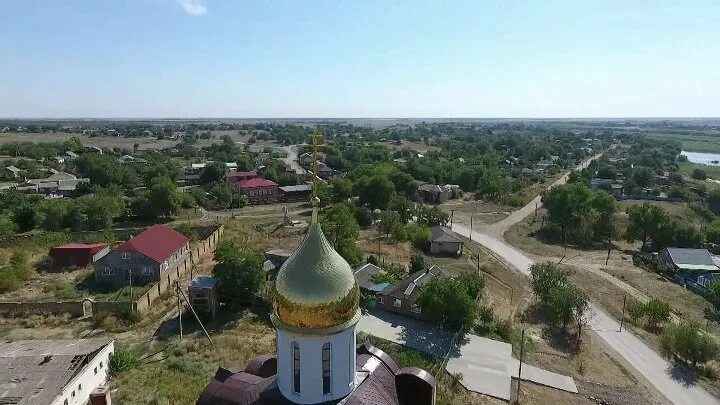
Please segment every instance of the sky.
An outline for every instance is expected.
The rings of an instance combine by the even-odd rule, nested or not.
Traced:
[[[606,0],[471,1],[277,0],[0,0],[0,117],[37,118],[186,118],[209,117],[246,118],[356,117],[361,118],[503,118],[662,117],[720,117],[720,1]]]

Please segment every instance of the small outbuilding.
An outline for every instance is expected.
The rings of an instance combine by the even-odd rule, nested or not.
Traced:
[[[439,226],[434,227],[430,228],[431,235],[430,244],[430,253],[438,255],[448,254],[451,255],[461,255],[463,247],[463,242],[459,235],[447,227]]]
[[[371,263],[367,263],[355,269],[354,274],[359,288],[363,293],[372,294],[376,294],[382,292],[390,284],[386,282],[380,283],[375,282],[378,276],[382,276],[388,273],[385,270]]]
[[[56,268],[73,267],[82,267],[91,265],[110,252],[108,244],[102,243],[91,244],[77,243],[69,243],[64,245],[51,248],[49,254],[53,264]]]
[[[217,292],[218,292],[219,281],[214,277],[205,275],[195,276],[188,288],[188,293],[190,302],[194,310],[199,313],[205,313],[212,319],[214,319],[219,305],[218,296]]]

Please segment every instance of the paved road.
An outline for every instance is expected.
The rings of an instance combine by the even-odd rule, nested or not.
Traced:
[[[671,402],[678,405],[719,405],[719,401],[699,386],[689,384],[687,376],[679,375],[675,372],[669,363],[633,334],[626,330],[619,332],[619,323],[596,305],[592,304],[590,308],[595,315],[591,322],[590,327],[611,347],[642,375],[663,395]],[[472,231],[472,240],[484,246],[499,256],[523,274],[529,276],[529,269],[533,262],[524,252],[484,233]],[[470,230],[462,225],[454,224],[453,231],[470,238]]]
[[[536,208],[542,206],[541,195],[538,195],[526,205],[510,214],[509,216],[498,222],[489,225],[484,228],[487,233],[501,237],[502,237],[505,231],[528,216],[533,213]],[[585,168],[594,160],[598,159],[603,154],[601,153],[588,158],[579,165],[573,170],[581,170]],[[569,177],[570,171],[569,171],[548,187],[548,189],[558,185],[561,185],[566,183]]]
[[[287,156],[283,158],[284,162],[297,172],[305,172],[305,170],[299,165],[298,160],[298,152],[297,145],[284,146],[283,149],[287,152]]]

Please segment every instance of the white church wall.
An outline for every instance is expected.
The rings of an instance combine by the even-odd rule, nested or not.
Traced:
[[[278,387],[285,397],[300,404],[314,404],[344,397],[350,393],[354,387],[354,376],[356,359],[355,350],[356,339],[354,325],[353,327],[329,336],[324,335],[296,334],[281,329],[277,330]],[[322,347],[325,342],[330,342],[331,348],[331,387],[330,394],[323,394],[322,363]],[[300,393],[295,393],[293,385],[293,356],[292,345],[296,341],[300,349]]]

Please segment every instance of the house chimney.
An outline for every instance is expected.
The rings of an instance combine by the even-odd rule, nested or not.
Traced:
[[[395,377],[395,381],[399,405],[435,405],[436,393],[436,388],[437,382],[433,376],[424,370],[414,367],[406,367],[399,370]]]

